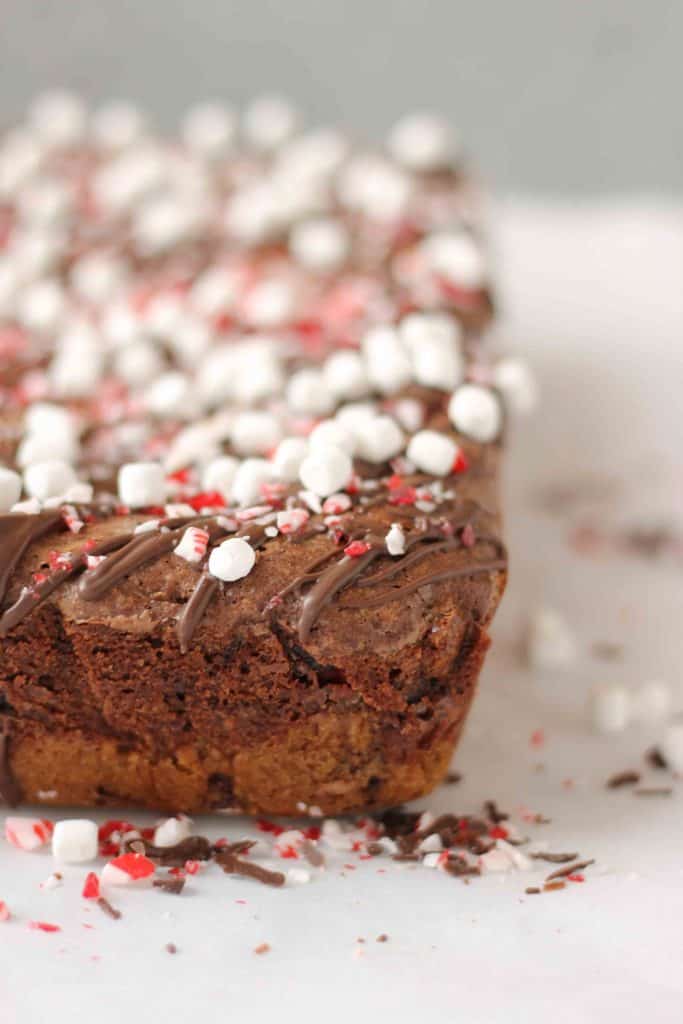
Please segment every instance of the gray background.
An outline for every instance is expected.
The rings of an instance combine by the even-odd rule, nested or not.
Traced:
[[[77,87],[94,100],[117,95],[141,101],[166,127],[190,101],[211,96],[238,102],[267,87],[286,91],[308,109],[312,122],[342,122],[370,137],[379,137],[398,114],[419,107],[440,108],[456,122],[487,178],[502,191],[563,193],[678,192],[683,188],[683,135],[681,124],[683,0],[337,0],[0,0],[0,117],[5,121],[16,116],[35,92],[54,83]]]

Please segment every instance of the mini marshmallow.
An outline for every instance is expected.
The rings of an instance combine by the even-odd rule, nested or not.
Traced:
[[[187,242],[196,237],[203,225],[204,219],[201,205],[192,199],[175,194],[151,197],[140,207],[132,227],[135,243],[139,251],[145,255],[156,255],[164,253],[181,243]]]
[[[412,171],[423,172],[440,169],[449,164],[455,152],[455,144],[448,122],[443,118],[431,113],[416,113],[403,118],[394,126],[388,140],[389,149],[393,157],[402,165]]]
[[[293,257],[306,269],[314,271],[329,272],[339,269],[345,262],[349,252],[350,242],[347,229],[342,223],[331,218],[315,218],[295,225],[290,236],[289,244]]]
[[[247,324],[253,327],[266,329],[280,326],[291,320],[294,312],[294,296],[291,286],[287,281],[274,278],[264,280],[253,287],[248,293],[243,304],[243,317]]]
[[[678,774],[683,774],[683,720],[677,718],[668,724],[658,744],[658,748],[665,760],[672,770]]]
[[[311,879],[311,875],[308,870],[301,868],[290,868],[287,873],[287,877],[288,881],[294,884],[304,884],[309,883]]]
[[[151,341],[140,340],[121,347],[115,354],[113,362],[114,373],[121,378],[131,387],[135,388],[149,384],[162,373],[164,366],[163,358],[157,346]]]
[[[308,438],[309,445],[312,450],[322,446],[332,445],[339,448],[353,456],[356,444],[356,439],[353,433],[336,420],[323,420],[312,430]]]
[[[656,723],[666,718],[670,712],[672,700],[671,689],[662,680],[651,680],[644,683],[635,690],[632,695],[632,708],[633,716],[636,720],[646,723]]]
[[[182,137],[187,147],[198,156],[210,160],[218,159],[226,154],[232,146],[236,131],[236,125],[234,113],[218,103],[206,102],[191,108],[184,117],[182,125]]]
[[[22,487],[22,480],[19,474],[8,468],[0,465],[0,512],[7,512],[20,498]]]
[[[362,340],[362,349],[365,357],[367,374],[372,385],[383,394],[389,394],[398,390],[408,384],[412,376],[412,369],[410,359],[402,344],[395,328],[388,326],[378,326],[368,331]]]
[[[379,415],[368,421],[366,425],[356,433],[357,440],[356,449],[357,453],[361,458],[376,464],[388,461],[402,451],[404,446],[404,434],[394,419],[387,415]]]
[[[136,107],[125,101],[110,101],[94,113],[91,120],[91,133],[97,146],[101,149],[109,151],[121,150],[131,145],[143,136],[145,129],[144,117]]]
[[[64,398],[82,398],[89,397],[97,386],[103,370],[103,359],[99,336],[91,326],[85,323],[74,323],[59,339],[57,349],[50,365],[49,374],[50,380],[55,393]]]
[[[167,339],[168,344],[177,358],[189,371],[193,371],[212,343],[212,331],[208,324],[193,316],[189,315],[181,320]]]
[[[275,95],[266,95],[257,98],[249,104],[244,114],[243,128],[246,139],[256,149],[266,152],[272,152],[288,141],[294,134],[298,121],[298,115],[294,107],[286,98]]]
[[[33,464],[56,460],[71,463],[77,460],[78,448],[77,441],[66,433],[47,433],[42,431],[37,434],[29,434],[20,442],[16,454],[16,462],[19,467],[24,469]]]
[[[336,399],[350,399],[361,398],[368,394],[370,387],[363,359],[359,353],[351,351],[340,351],[331,355],[326,361],[323,368],[323,379],[327,388]]]
[[[623,731],[629,723],[631,715],[631,708],[630,695],[625,687],[617,683],[604,683],[596,686],[591,690],[589,697],[589,712],[592,725],[596,731],[605,734],[615,733]]]
[[[373,155],[359,155],[350,160],[340,173],[338,188],[339,197],[342,204],[350,209],[362,212],[369,218],[381,222],[391,222],[400,218],[405,212],[411,197],[412,183],[408,175],[389,161]]]
[[[527,643],[527,656],[530,667],[535,670],[553,670],[565,667],[573,662],[577,655],[577,646],[575,637],[567,622],[561,615],[551,608],[539,608],[533,615],[529,624]]]
[[[422,430],[413,436],[408,446],[407,457],[419,469],[427,473],[437,476],[445,476],[452,472],[455,462],[460,451],[459,447],[451,438],[444,434],[433,430]]]
[[[164,848],[171,847],[186,839],[191,835],[192,829],[192,820],[183,814],[176,817],[170,817],[156,826],[153,842],[155,846]]]
[[[310,368],[300,370],[294,373],[289,380],[286,393],[287,403],[293,412],[314,416],[322,416],[329,413],[333,405],[333,399],[325,384],[322,372],[316,369]]]
[[[269,413],[261,411],[242,412],[236,419],[231,434],[233,447],[239,455],[263,455],[267,453],[277,445],[281,437],[280,423],[276,417]]]
[[[502,413],[499,400],[494,392],[486,387],[474,384],[464,384],[455,391],[449,403],[448,414],[451,421],[457,431],[481,443],[487,443],[497,439],[502,427]]]
[[[69,276],[71,285],[78,296],[88,302],[95,304],[101,304],[113,298],[125,282],[127,275],[125,263],[111,255],[95,252],[84,256],[77,260],[72,267]]]
[[[224,541],[211,551],[208,564],[209,571],[212,575],[225,582],[233,582],[246,577],[251,571],[256,561],[256,553],[246,539],[234,537]]]
[[[125,463],[119,470],[118,477],[118,495],[122,504],[131,508],[137,508],[164,505],[166,492],[163,467],[159,464],[152,462]]]
[[[255,502],[260,496],[260,489],[262,484],[273,479],[273,468],[267,460],[256,458],[247,458],[239,466],[235,474],[232,486],[232,498],[235,503],[245,508]]]
[[[45,149],[41,142],[34,133],[26,130],[15,130],[6,135],[0,148],[0,197],[11,199],[19,189],[31,176],[37,172],[45,156]]]
[[[406,540],[404,532],[400,524],[393,523],[385,537],[385,544],[388,552],[392,557],[402,556],[405,552],[405,546]]]
[[[338,171],[348,152],[348,143],[342,134],[333,129],[323,128],[297,137],[285,145],[277,155],[275,165],[277,173],[302,183],[308,183],[327,180]]]
[[[55,825],[52,837],[52,853],[54,858],[61,863],[82,863],[95,859],[98,854],[98,826],[94,821],[83,819],[59,820]]]
[[[300,468],[299,477],[304,487],[320,497],[326,497],[335,492],[344,488],[349,481],[353,468],[351,459],[347,453],[340,449],[333,446],[319,448],[315,451],[310,453],[303,461]]]
[[[184,532],[180,541],[174,549],[174,554],[191,563],[197,564],[202,561],[206,553],[209,539],[209,535],[207,531],[197,527],[188,527]]]
[[[280,442],[273,456],[273,468],[278,479],[288,482],[298,481],[300,466],[308,453],[309,447],[308,442],[302,438],[285,438]]]
[[[460,346],[463,333],[454,319],[444,314],[435,314],[413,313],[403,318],[399,326],[399,335],[411,356],[415,380],[420,384],[445,390],[452,390],[462,381],[464,373],[464,362]]]
[[[242,243],[254,245],[265,242],[271,238],[279,226],[280,218],[277,197],[271,183],[258,182],[239,190],[229,198],[225,212],[224,222],[227,232]]]
[[[58,329],[65,313],[66,303],[63,287],[55,280],[45,279],[29,286],[19,297],[17,309],[17,317],[22,326],[29,330],[42,334],[51,334]]]
[[[239,465],[238,460],[231,456],[223,455],[209,461],[204,469],[201,480],[202,490],[207,491],[217,491],[224,496],[226,500],[230,498],[233,484]]]
[[[145,405],[152,414],[159,417],[169,417],[181,419],[190,419],[197,410],[193,384],[187,375],[179,371],[170,371],[159,376],[145,393]]]
[[[421,251],[430,270],[458,287],[469,290],[479,289],[485,285],[487,277],[486,263],[480,246],[472,236],[463,231],[459,233],[436,233],[426,238],[421,244]]]
[[[5,837],[10,844],[27,852],[31,852],[45,845],[50,839],[53,829],[52,823],[45,819],[14,816],[8,816],[5,821]]]
[[[538,400],[538,390],[536,381],[528,365],[524,361],[513,358],[507,358],[498,362],[494,369],[493,382],[513,411],[523,414],[528,414],[536,407]]]
[[[377,415],[377,409],[374,403],[368,402],[352,402],[344,405],[339,408],[335,415],[335,420],[345,428],[356,436],[362,435],[367,429],[369,422],[375,419]]]
[[[195,279],[189,293],[189,300],[193,308],[200,314],[207,317],[214,317],[229,313],[234,307],[240,292],[240,286],[239,275],[227,267],[209,267]]]
[[[73,193],[63,180],[46,177],[42,177],[29,182],[18,196],[17,208],[21,221],[40,230],[60,227],[68,223],[73,211]]]
[[[41,501],[64,494],[70,486],[76,482],[76,475],[71,465],[61,460],[54,459],[29,465],[24,473],[24,486],[28,495]]]
[[[68,409],[50,402],[35,402],[27,409],[24,421],[25,430],[30,435],[65,434],[74,440],[76,436],[76,425],[74,417]]]
[[[36,98],[29,110],[29,120],[32,127],[36,130],[42,141],[50,147],[63,148],[74,146],[84,139],[87,127],[87,114],[85,106],[80,98],[70,92],[54,90],[43,94]]]
[[[107,162],[95,173],[92,183],[95,199],[105,212],[112,215],[122,215],[132,210],[146,196],[161,188],[166,182],[168,174],[168,162],[159,146],[147,143],[131,147]]]
[[[392,413],[402,427],[409,433],[416,433],[421,427],[424,421],[424,406],[419,400],[410,398],[403,398],[396,401],[392,407]]]

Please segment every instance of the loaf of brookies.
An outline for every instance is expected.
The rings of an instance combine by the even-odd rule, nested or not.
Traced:
[[[396,804],[427,792],[444,777],[470,707],[507,573],[498,495],[505,396],[525,382],[518,363],[495,359],[486,338],[492,317],[489,271],[478,224],[477,197],[447,123],[428,114],[398,122],[383,148],[355,150],[337,130],[302,130],[294,107],[275,96],[254,101],[239,121],[227,107],[208,103],[189,112],[174,140],[154,133],[138,109],[118,102],[91,113],[71,94],[43,95],[0,144],[0,795],[10,804],[134,805],[179,810],[328,814]]]

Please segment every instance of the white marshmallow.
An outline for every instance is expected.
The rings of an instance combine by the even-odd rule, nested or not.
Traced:
[[[64,334],[60,336],[55,354],[50,365],[49,375],[54,391],[60,396],[66,398],[79,398],[91,396],[101,376],[104,366],[104,359],[100,339],[94,328],[84,322],[76,322],[70,326]]]
[[[9,259],[0,259],[0,317],[10,317],[14,310],[15,302],[20,290],[20,276],[17,268]]]
[[[18,299],[17,308],[17,316],[22,326],[29,330],[42,334],[51,334],[58,329],[66,311],[66,301],[64,291],[60,284],[51,278],[36,282],[25,289]]]
[[[502,427],[502,412],[499,400],[494,392],[486,387],[474,384],[464,384],[455,391],[449,403],[448,414],[451,421],[457,431],[481,443],[487,443],[497,439]]]
[[[154,834],[154,845],[165,848],[173,846],[187,838],[191,835],[192,825],[191,819],[182,814],[177,817],[172,817],[165,820],[156,827]]]
[[[551,608],[539,608],[533,615],[529,624],[527,644],[527,657],[531,668],[537,670],[552,670],[564,667],[570,664],[576,659],[577,653],[576,639],[566,620]]]
[[[239,466],[235,474],[232,486],[232,498],[235,503],[241,506],[249,506],[261,497],[261,485],[272,480],[274,471],[271,463],[266,460],[257,458],[247,458]]]
[[[407,384],[411,380],[412,374],[411,362],[395,328],[388,326],[373,327],[363,338],[362,347],[366,362],[368,377],[372,385],[383,394],[389,394],[398,390]]]
[[[500,391],[512,410],[521,414],[528,414],[536,407],[538,400],[538,390],[536,381],[527,363],[521,360],[513,358],[507,358],[498,362],[494,370],[493,379],[495,385]]]
[[[236,121],[233,113],[218,103],[207,102],[191,108],[184,117],[182,125],[182,137],[187,147],[198,156],[209,160],[213,160],[224,156],[232,146],[236,131]]]
[[[307,441],[302,438],[285,438],[279,444],[274,454],[272,463],[275,474],[279,479],[288,482],[293,482],[299,479],[299,472],[301,464],[308,454],[309,446]]]
[[[29,121],[43,142],[50,147],[63,148],[74,146],[84,139],[87,127],[87,114],[85,106],[80,98],[68,92],[56,90],[42,94],[34,101],[29,110]]]
[[[225,497],[226,501],[230,498],[233,484],[239,465],[238,460],[229,455],[223,455],[209,461],[202,474],[201,482],[203,491],[216,491]]]
[[[24,472],[24,486],[28,495],[42,501],[46,499],[63,495],[71,485],[75,483],[77,478],[73,469],[68,463],[58,460],[49,460],[30,465]]]
[[[162,372],[164,365],[163,359],[157,346],[150,340],[140,340],[121,347],[115,354],[113,362],[114,372],[130,386],[134,388],[143,386],[155,380]]]
[[[401,339],[410,353],[413,365],[413,376],[418,383],[443,390],[452,390],[462,381],[464,374],[464,362],[460,347],[461,330],[452,318],[444,314],[425,314],[416,313],[405,316],[398,328]]]
[[[346,157],[349,148],[347,140],[336,130],[323,128],[297,137],[282,147],[277,155],[275,165],[276,173],[301,183],[302,187],[307,183],[324,182],[337,172]]]
[[[385,159],[374,155],[359,155],[351,160],[341,171],[338,186],[339,198],[344,206],[364,213],[368,218],[383,222],[391,222],[400,218],[404,213],[411,197],[412,185],[410,178],[400,169]]]
[[[256,553],[249,543],[244,538],[229,538],[211,551],[208,566],[210,574],[226,582],[233,582],[245,577],[251,572],[256,560]]]
[[[277,197],[271,183],[258,182],[239,190],[229,198],[226,208],[224,221],[227,232],[242,243],[254,245],[268,241],[278,229],[280,222]]]
[[[193,308],[202,315],[208,317],[213,317],[232,312],[240,292],[240,283],[238,274],[226,267],[210,267],[197,277],[193,284],[189,294],[189,300]]]
[[[294,311],[294,296],[291,285],[286,280],[272,279],[266,279],[253,287],[246,296],[243,307],[243,318],[251,326],[265,329],[279,326],[288,322],[292,318]]]
[[[349,253],[350,243],[347,229],[342,223],[331,218],[316,218],[295,225],[292,231],[289,243],[294,258],[305,268],[314,271],[328,272],[339,269],[345,262]]]
[[[95,252],[82,257],[73,265],[70,274],[70,280],[75,293],[81,298],[89,302],[99,305],[113,298],[116,293],[123,285],[127,276],[125,264],[120,260],[111,255]]]
[[[43,177],[29,182],[20,192],[17,202],[17,210],[23,222],[39,230],[64,226],[69,220],[73,211],[74,199],[72,192],[63,180],[47,177]]]
[[[159,417],[168,417],[186,420],[191,419],[197,412],[196,398],[193,384],[187,375],[179,371],[170,371],[161,375],[145,392],[145,405],[152,414]]]
[[[236,452],[241,455],[265,455],[277,445],[281,437],[281,428],[277,417],[269,413],[260,411],[243,412],[236,418],[232,432],[232,443]]]
[[[396,401],[392,407],[392,413],[402,427],[410,434],[415,433],[420,429],[424,421],[424,408],[422,402],[416,399],[410,398],[403,398]]]
[[[353,456],[356,445],[356,436],[336,420],[322,420],[311,432],[308,439],[311,450],[331,445],[339,448]]]
[[[323,416],[329,413],[333,406],[333,398],[325,384],[323,374],[319,369],[308,368],[297,371],[291,376],[287,385],[286,397],[289,408],[296,413],[314,416]]]
[[[95,822],[87,819],[73,819],[56,822],[52,836],[52,854],[57,861],[67,864],[72,863],[84,863],[95,859],[98,854],[98,827]]]
[[[137,248],[143,255],[156,255],[164,253],[178,245],[190,241],[198,235],[204,224],[204,214],[201,204],[187,197],[176,194],[170,194],[150,198],[142,205],[135,218],[132,229]]]
[[[326,386],[336,399],[351,399],[360,398],[368,394],[370,387],[363,359],[359,353],[351,351],[340,351],[333,354],[326,360],[323,370],[323,378]]]
[[[131,145],[143,136],[145,129],[144,117],[136,107],[125,101],[110,101],[94,113],[91,120],[91,133],[97,146],[101,149],[109,151],[121,150]]]
[[[17,226],[6,249],[7,257],[11,259],[17,280],[25,284],[55,271],[68,246],[68,235],[64,230],[44,229],[39,230],[22,228]]]
[[[77,436],[75,420],[71,412],[62,406],[48,402],[35,402],[27,409],[24,421],[24,426],[27,433],[33,435],[45,435],[63,434],[73,439]]]
[[[605,734],[615,733],[623,731],[629,723],[631,715],[631,708],[630,695],[625,687],[616,683],[605,683],[594,686],[589,696],[589,710],[591,722],[596,731]]]
[[[432,430],[421,430],[412,437],[407,449],[407,457],[416,467],[424,472],[438,476],[445,476],[452,472],[454,464],[459,452],[458,445],[448,436],[440,432]]]
[[[57,460],[69,463],[76,462],[78,453],[78,446],[73,436],[66,433],[50,433],[42,431],[38,434],[28,434],[19,444],[16,455],[16,463],[23,470],[33,464]]]
[[[180,541],[174,549],[174,554],[191,563],[197,564],[202,561],[206,553],[209,536],[208,532],[198,527],[188,527],[184,532]]]
[[[405,553],[405,546],[406,540],[404,532],[400,524],[393,523],[386,535],[385,540],[386,547],[389,554],[394,557],[400,556]]]
[[[247,140],[253,147],[261,151],[272,152],[288,141],[294,134],[298,121],[298,115],[294,107],[286,98],[275,95],[266,95],[257,98],[249,104],[244,114],[244,133]]]
[[[320,497],[326,497],[346,486],[352,474],[352,462],[348,454],[335,446],[322,447],[311,453],[303,460],[300,468],[299,477],[304,487]]]
[[[633,716],[636,720],[647,723],[655,723],[661,721],[667,717],[671,709],[672,697],[671,690],[667,684],[660,680],[651,680],[644,683],[636,689],[632,695],[632,706]]]
[[[152,462],[125,463],[119,470],[118,477],[118,493],[121,503],[130,508],[137,508],[164,505],[166,492],[163,467],[159,464]]]
[[[95,174],[92,182],[95,199],[107,214],[116,216],[130,212],[140,201],[160,188],[165,184],[168,174],[168,161],[158,147],[148,143],[143,143],[126,150],[104,164]]]
[[[361,435],[367,429],[368,423],[376,417],[377,411],[375,404],[371,402],[352,402],[341,406],[335,415],[335,419],[347,430],[357,436]]]
[[[449,164],[455,154],[455,145],[450,126],[444,118],[431,113],[417,113],[403,118],[393,127],[388,143],[390,152],[397,161],[410,170],[418,172],[423,172],[443,168]]]
[[[28,130],[17,130],[6,135],[0,146],[0,197],[11,199],[25,182],[38,171],[45,155],[45,148],[36,135]]]
[[[486,283],[487,277],[486,261],[480,246],[468,233],[437,233],[430,236],[421,243],[421,250],[431,271],[445,278],[455,285],[465,289],[479,289]]]
[[[4,466],[0,466],[0,512],[7,512],[20,498],[22,487],[22,481],[19,474]]]
[[[356,432],[356,452],[362,458],[373,463],[382,463],[394,457],[402,451],[405,441],[403,433],[394,419],[386,415],[379,415],[368,421],[364,427]]]
[[[683,721],[679,717],[668,724],[659,742],[658,747],[667,763],[673,771],[679,774],[683,774]]]

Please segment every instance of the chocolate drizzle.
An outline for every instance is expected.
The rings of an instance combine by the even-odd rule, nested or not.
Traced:
[[[189,599],[179,617],[176,629],[180,648],[182,653],[186,653],[195,631],[202,619],[212,599],[219,589],[218,580],[207,573],[202,573]]]
[[[17,514],[0,515],[0,604],[4,599],[11,575],[30,545],[53,529],[56,525],[62,523],[62,516],[60,511],[39,513],[35,515]]]

